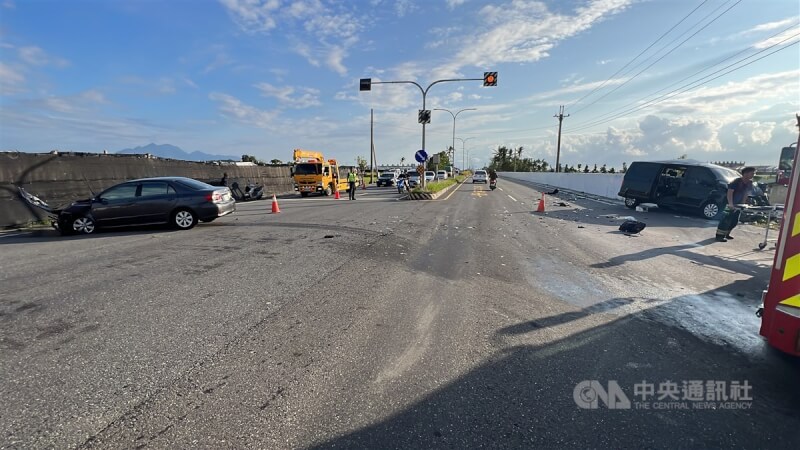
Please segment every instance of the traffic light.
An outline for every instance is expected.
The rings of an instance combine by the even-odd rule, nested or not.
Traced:
[[[497,72],[484,72],[484,86],[496,86],[497,84]]]
[[[421,124],[427,124],[431,122],[431,110],[418,110],[418,122]]]
[[[360,91],[370,91],[371,89],[371,78],[363,78],[365,79],[360,79]]]

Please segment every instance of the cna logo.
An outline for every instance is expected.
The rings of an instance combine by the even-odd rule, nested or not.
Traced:
[[[606,388],[596,380],[586,380],[577,384],[573,391],[573,398],[578,407],[585,409],[598,409],[601,401],[608,409],[631,409],[631,402],[615,380],[609,380]]]

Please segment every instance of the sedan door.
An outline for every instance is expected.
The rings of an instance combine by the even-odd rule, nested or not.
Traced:
[[[141,224],[150,223],[165,223],[169,221],[169,217],[176,204],[177,198],[177,194],[174,188],[165,181],[142,181],[137,195],[135,205],[133,208],[133,214],[137,217],[136,222]]]
[[[138,188],[137,183],[127,183],[115,186],[103,192],[93,201],[91,209],[92,214],[98,226],[104,227],[116,226],[130,224],[135,214],[134,210]]]

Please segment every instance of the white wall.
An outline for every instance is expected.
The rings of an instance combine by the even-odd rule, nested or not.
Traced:
[[[561,188],[568,189],[604,197],[615,199],[622,199],[617,195],[621,186],[624,174],[620,174],[564,173],[535,172],[498,172],[499,179],[507,178],[544,184]]]

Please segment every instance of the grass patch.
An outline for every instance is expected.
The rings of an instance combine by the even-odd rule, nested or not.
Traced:
[[[420,188],[422,187],[417,187],[412,190],[413,193],[435,193],[439,192],[444,189],[457,183],[463,181],[464,177],[458,177],[440,181],[430,181],[426,183],[425,189]]]

